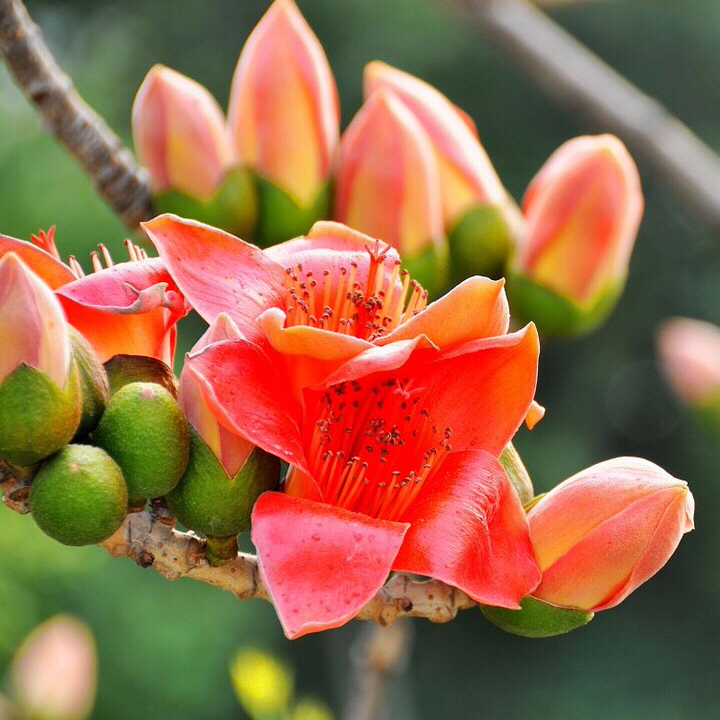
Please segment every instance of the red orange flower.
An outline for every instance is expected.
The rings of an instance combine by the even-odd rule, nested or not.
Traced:
[[[0,257],[9,252],[15,253],[54,290],[63,307],[68,321],[88,339],[102,362],[117,354],[134,354],[155,357],[172,366],[176,342],[176,321],[187,313],[187,307],[174,282],[158,258],[149,259],[143,251],[127,241],[131,262],[114,264],[105,247],[100,246],[107,267],[103,269],[98,253],[93,253],[94,273],[85,276],[79,264],[72,256],[67,265],[60,260],[51,232],[37,237],[38,245],[6,236],[0,235]]]
[[[524,419],[533,397],[537,373],[538,337],[532,324],[518,333],[463,342],[450,349],[438,349],[423,335],[370,348],[347,361],[316,387],[304,389],[301,403],[286,391],[280,371],[256,343],[243,339],[214,344],[187,361],[210,407],[223,425],[292,464],[283,492],[264,493],[255,505],[252,534],[266,582],[287,635],[293,637],[346,623],[377,592],[392,569],[432,576],[458,587],[482,603],[514,608],[540,581],[522,505],[496,458]]]

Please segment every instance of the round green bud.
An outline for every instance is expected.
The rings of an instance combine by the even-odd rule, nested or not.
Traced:
[[[65,388],[61,388],[49,377],[40,371],[26,364],[21,364],[0,383],[0,458],[16,465],[24,466],[34,464],[54,453],[70,441],[77,430],[81,415],[80,383],[76,367],[73,361]]]
[[[210,542],[211,547],[218,546],[219,560],[233,558],[238,549],[233,539],[241,532],[250,529],[250,519],[253,506],[259,495],[278,486],[280,474],[280,460],[259,448],[253,449],[242,468],[231,478],[213,452],[195,430],[191,428],[191,443],[190,460],[186,471],[180,483],[167,497],[169,507],[180,522],[188,528],[202,533],[212,541],[233,538],[230,542]]]
[[[121,468],[126,481],[131,505],[136,508],[144,499],[160,497],[168,493],[177,485],[187,466],[189,455],[189,435],[188,424],[177,402],[169,391],[154,383],[136,382],[124,386],[111,397],[95,433],[95,443],[106,450]]]
[[[75,328],[69,327],[72,350],[78,370],[80,383],[82,406],[80,423],[75,435],[74,440],[86,437],[96,426],[99,421],[109,397],[109,389],[107,377],[103,367],[87,340]]]
[[[121,525],[125,517],[127,508],[127,489],[120,468],[106,452],[99,448],[86,445],[68,445],[42,464],[33,481],[30,494],[30,506],[33,517],[42,531],[62,544],[79,546],[102,542],[112,535]]]

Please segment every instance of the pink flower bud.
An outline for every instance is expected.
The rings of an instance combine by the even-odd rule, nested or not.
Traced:
[[[240,56],[232,84],[228,116],[229,127],[240,162],[256,170],[291,194],[300,205],[309,204],[329,177],[339,135],[339,105],[336,86],[327,58],[318,40],[292,0],[275,0],[249,37]]]
[[[200,198],[208,198],[219,185],[233,161],[233,153],[222,110],[208,90],[195,81],[165,66],[155,65],[148,73],[136,96],[132,113],[133,132],[137,151],[150,172],[155,192],[172,188]]]
[[[14,698],[25,716],[50,720],[81,720],[89,715],[95,698],[97,666],[95,643],[89,629],[82,623],[69,617],[57,616],[40,626],[27,638],[14,659],[11,673]]]
[[[346,130],[341,141],[338,175],[336,181],[336,219],[354,228],[391,244],[408,258],[414,258],[444,236],[438,164],[429,137],[415,116],[390,90],[381,89],[370,96]]]
[[[686,483],[674,478],[653,463],[637,458],[616,458],[585,469],[553,489],[530,510],[528,518],[537,560],[543,574],[541,583],[533,593],[539,599],[558,605],[593,611],[606,609],[617,605],[665,564],[677,547],[683,534],[693,529],[694,501]]]
[[[186,362],[180,377],[179,402],[189,422],[210,448],[221,463],[230,477],[234,476],[243,466],[255,445],[219,424],[203,397],[197,380]],[[241,333],[232,319],[225,313],[220,313],[193,348],[191,354],[197,352],[211,344],[243,337]]]
[[[64,313],[56,297],[47,285],[25,265],[15,253],[11,252],[0,258],[0,383],[22,363],[26,364],[46,374],[61,388],[65,387],[71,364],[71,344]]]
[[[480,142],[473,121],[434,87],[412,75],[392,67],[381,61],[373,61],[366,66],[364,74],[364,89],[366,99],[381,88],[388,88],[406,105],[421,124],[431,139],[439,164],[445,223],[448,228],[466,211],[474,205],[487,203],[502,205],[507,201],[507,194],[484,148]]]
[[[601,291],[624,281],[630,257],[643,212],[644,204],[638,171],[626,148],[619,139],[611,135],[577,137],[567,142],[554,152],[529,185],[523,203],[526,220],[526,234],[516,259],[517,268],[536,282],[579,302],[592,301]]]
[[[666,322],[658,332],[658,348],[664,372],[676,392],[687,402],[694,405],[720,400],[720,327],[703,321],[684,318],[675,318]]]

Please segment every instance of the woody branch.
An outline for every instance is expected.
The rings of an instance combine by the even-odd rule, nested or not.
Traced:
[[[68,75],[62,71],[47,46],[38,27],[31,19],[21,0],[0,0],[0,51],[16,81],[26,95],[36,106],[48,131],[62,142],[79,161],[93,180],[96,188],[129,228],[136,229],[140,221],[153,217],[150,188],[143,172],[138,168],[131,153],[105,122],[81,97]]]
[[[221,567],[210,566],[205,557],[205,541],[192,533],[179,532],[172,527],[172,520],[163,510],[129,514],[118,531],[101,545],[114,557],[129,557],[142,567],[150,567],[168,580],[186,577],[204,582],[234,593],[240,599],[259,598],[270,601],[269,595],[262,581],[256,556],[239,552],[236,559]],[[372,620],[382,625],[388,625],[403,617],[423,617],[439,624],[454,619],[458,611],[475,606],[475,602],[461,591],[436,580],[418,581],[404,574],[395,574],[385,585],[362,609],[355,619]],[[26,477],[0,462],[0,490],[4,504],[12,510],[24,514],[30,512],[28,503],[30,476]]]

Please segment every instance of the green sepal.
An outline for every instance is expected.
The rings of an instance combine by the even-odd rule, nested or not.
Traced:
[[[530,638],[539,638],[550,637],[566,633],[588,624],[594,618],[594,613],[582,610],[561,607],[549,604],[531,596],[527,596],[521,600],[521,610],[511,610],[492,606],[480,605],[481,612],[488,620],[501,629],[512,634]]]
[[[252,172],[246,168],[238,166],[230,170],[216,190],[209,198],[204,199],[195,197],[176,189],[170,189],[157,193],[153,199],[155,210],[159,213],[173,213],[182,217],[191,218],[218,227],[243,238],[250,237],[256,225],[258,208],[257,191]]]
[[[502,276],[504,266],[514,246],[514,236],[506,214],[501,207],[494,204],[483,204],[472,207],[455,222],[449,233],[451,260],[451,272],[453,283],[456,284],[473,275],[480,275],[498,279]]]
[[[533,497],[524,503],[523,507],[526,513],[528,513],[548,494],[545,492],[537,495]]]
[[[403,266],[409,271],[410,277],[418,281],[428,292],[431,297],[437,297],[447,287],[450,269],[450,258],[447,240],[445,237],[433,242],[421,253],[413,257],[402,255]]]
[[[230,477],[211,449],[191,425],[190,432],[190,458],[187,469],[179,484],[167,497],[169,507],[182,524],[209,537],[220,538],[231,536],[250,529],[250,517],[255,501],[263,492],[277,488],[280,476],[280,460],[257,447],[253,450],[243,466],[234,477]]]
[[[69,327],[72,351],[77,365],[79,375],[82,403],[82,410],[80,423],[73,439],[75,441],[84,438],[95,428],[101,417],[110,394],[107,376],[104,369],[87,340],[75,328]]]
[[[82,410],[79,374],[73,359],[65,388],[61,388],[46,374],[26,364],[21,364],[0,383],[0,458],[16,465],[25,466],[33,464],[56,452],[70,441],[78,428]]]
[[[260,246],[265,247],[306,234],[316,221],[330,218],[332,190],[330,181],[322,185],[313,199],[305,205],[301,205],[285,190],[258,172],[254,173],[258,194],[258,221],[254,237]]]
[[[521,322],[535,322],[541,335],[545,337],[558,336],[577,336],[593,330],[607,318],[621,297],[625,283],[625,276],[599,292],[589,302],[579,303],[544,286],[517,271],[509,270],[507,276],[507,290],[512,317]]]
[[[534,492],[531,478],[519,454],[512,443],[508,443],[500,455],[499,460],[518,495],[524,506],[533,500]]]
[[[116,355],[105,362],[104,366],[109,383],[110,395],[113,395],[124,386],[136,382],[150,382],[161,385],[175,397],[177,396],[177,386],[175,377],[171,369],[159,359],[145,356],[129,355]]]

